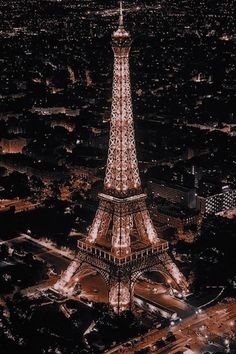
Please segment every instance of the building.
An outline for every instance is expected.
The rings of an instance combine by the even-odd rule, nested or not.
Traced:
[[[69,132],[73,132],[75,129],[75,122],[71,121],[68,120],[68,117],[66,121],[65,119],[61,119],[57,118],[59,119],[54,119],[50,124],[50,125],[52,128],[57,127],[62,127],[68,131]]]
[[[220,192],[216,193],[203,193],[197,196],[197,208],[201,213],[202,214],[214,214],[227,210],[234,208],[236,205],[236,192],[228,186],[223,186]]]
[[[6,154],[10,154],[21,153],[23,152],[23,148],[27,145],[27,139],[26,139],[22,137],[15,137],[11,138],[2,138],[0,142],[0,145],[1,153]]]
[[[153,214],[153,221],[156,222],[160,223],[172,228],[176,228],[179,231],[183,231],[186,227],[194,225],[199,225],[202,217],[198,210],[189,210],[191,209],[184,210],[178,206],[176,205],[171,205],[173,206],[160,207],[156,208],[155,212]]]
[[[165,199],[172,203],[177,203],[187,208],[193,209],[196,208],[196,190],[193,188],[188,188],[178,185],[169,184],[168,182],[158,180],[148,181],[148,189],[151,194],[156,197],[160,197]]]

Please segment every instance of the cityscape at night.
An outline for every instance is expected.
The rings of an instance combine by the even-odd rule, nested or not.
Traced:
[[[211,354],[236,353],[236,30],[234,0],[0,0],[0,49],[0,350],[0,354],[150,354]]]

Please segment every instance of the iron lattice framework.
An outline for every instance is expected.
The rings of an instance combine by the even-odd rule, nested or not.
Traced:
[[[123,28],[113,34],[114,67],[113,82],[112,107],[111,114],[111,123],[109,149],[106,173],[104,184],[105,189],[108,193],[120,196],[126,195],[141,189],[141,184],[139,174],[135,143],[134,132],[130,82],[129,63],[129,54],[131,41],[127,32]],[[123,39],[125,35],[125,42]]]
[[[168,248],[168,242],[161,240],[158,236],[147,209],[145,201],[146,195],[142,193],[141,188],[135,144],[129,66],[129,55],[131,43],[131,36],[124,28],[123,21],[122,4],[121,6],[118,30],[112,34],[112,46],[114,54],[114,69],[109,150],[104,186],[104,193],[99,194],[100,202],[94,220],[87,236],[83,239],[78,241],[78,255],[55,285],[53,291],[65,294],[66,296],[72,292],[71,285],[75,283],[72,279],[86,267],[91,267],[100,273],[109,288],[109,303],[117,313],[130,307],[132,302],[134,282],[144,272],[151,269],[167,274],[172,280],[174,286],[179,289],[187,290],[187,282],[166,252]]]
[[[110,232],[112,236],[111,241],[112,250],[116,256],[124,256],[131,253],[131,235],[135,232],[137,232],[139,240],[146,244],[158,244],[160,240],[157,235],[155,228],[151,220],[145,201],[146,195],[144,194],[139,194],[128,197],[120,198],[115,197],[104,194],[100,194],[100,204],[87,237],[87,241],[92,244],[97,243],[103,243],[109,236]]]

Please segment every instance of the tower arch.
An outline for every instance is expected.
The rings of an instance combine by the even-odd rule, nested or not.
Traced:
[[[182,288],[170,274],[167,270],[166,270],[160,265],[156,265],[147,270],[145,270],[138,272],[132,280],[133,285],[131,286],[135,287],[135,285],[140,278],[146,273],[150,273],[152,272],[161,275],[165,282],[165,286],[166,284],[169,288],[171,285],[171,287],[180,292],[183,290]]]

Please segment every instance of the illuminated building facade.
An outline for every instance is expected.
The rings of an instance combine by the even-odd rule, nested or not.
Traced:
[[[1,139],[0,144],[0,149],[1,153],[6,154],[11,154],[22,153],[25,146],[27,146],[27,141],[25,138],[21,137],[17,137],[13,138],[8,138],[10,139],[5,138]]]
[[[146,195],[142,193],[135,144],[129,68],[129,55],[131,43],[131,37],[124,27],[122,5],[120,11],[119,26],[112,36],[112,46],[114,54],[114,69],[109,150],[103,193],[99,195],[100,203],[91,227],[86,237],[82,237],[78,242],[78,255],[52,289],[66,296],[72,292],[79,274],[92,268],[101,274],[109,289],[109,302],[114,311],[118,313],[131,308],[133,300],[133,293],[135,281],[146,271],[157,270],[170,279],[174,287],[182,291],[187,291],[187,282],[167,253],[169,243],[159,238],[148,211],[145,202]]]
[[[220,192],[207,195],[198,195],[197,198],[197,207],[200,212],[204,215],[211,214],[216,214],[223,211],[232,209],[234,208],[236,204],[235,195],[235,190],[233,190],[228,186],[224,186]]]
[[[196,207],[196,189],[192,188],[187,188],[183,186],[170,184],[164,181],[153,180],[148,183],[148,188],[152,194],[153,196],[158,197],[164,198],[173,203],[177,203],[191,209],[195,209]]]

